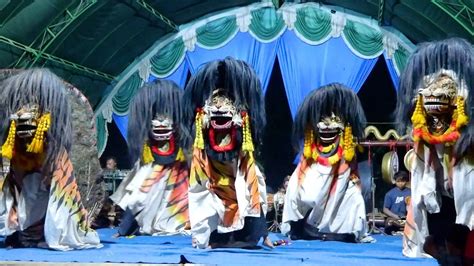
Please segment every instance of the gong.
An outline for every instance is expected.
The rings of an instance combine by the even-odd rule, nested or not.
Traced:
[[[382,162],[382,174],[383,180],[387,183],[393,184],[395,183],[394,176],[399,170],[399,165],[398,156],[396,152],[395,151],[391,151],[386,153],[383,157]]]
[[[415,155],[414,149],[411,149],[405,154],[404,159],[404,164],[407,170],[410,172],[412,171],[412,163],[414,159]]]

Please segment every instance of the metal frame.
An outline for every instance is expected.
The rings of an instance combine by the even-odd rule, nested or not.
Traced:
[[[177,31],[180,29],[179,28],[173,21],[169,19],[154,8],[145,1],[147,0],[136,0],[136,1],[139,5],[150,13],[157,18],[173,29],[173,30]]]
[[[31,60],[24,57],[28,54],[24,52],[17,61],[14,66],[15,68],[20,67],[25,67],[25,68],[34,66],[40,58],[46,58],[41,55],[54,43],[54,42],[61,33],[62,33],[72,24],[83,14],[90,8],[97,3],[97,0],[81,0],[72,10],[66,9],[63,14],[63,15],[53,21],[38,37],[40,37],[38,45],[34,45],[39,40],[36,38],[29,46],[31,47],[36,46],[38,53],[35,53],[35,57]]]
[[[460,0],[431,0],[431,2],[442,10],[450,16],[465,29],[474,37],[474,10],[467,6]]]
[[[105,80],[110,81],[114,79],[114,76],[85,66],[81,65],[47,53],[43,51],[35,49],[31,47],[8,38],[0,35],[0,43],[3,43],[21,50],[26,54],[32,54],[36,58],[42,58],[54,62],[58,63],[64,66],[78,70],[96,76],[100,77]]]
[[[382,25],[384,12],[384,0],[380,0],[379,2],[378,11],[378,24],[381,25]]]

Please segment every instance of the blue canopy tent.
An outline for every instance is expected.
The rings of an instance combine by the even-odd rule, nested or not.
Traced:
[[[97,126],[99,134],[98,144],[100,154],[105,150],[108,135],[106,123],[114,120],[122,135],[126,139],[128,105],[136,91],[143,83],[157,78],[174,80],[183,89],[189,71],[192,75],[199,67],[207,62],[229,56],[244,60],[253,66],[262,81],[262,88],[266,91],[275,59],[278,58],[292,117],[305,96],[313,89],[331,82],[341,82],[358,91],[372,70],[378,57],[383,55],[394,85],[398,86],[398,76],[414,45],[394,29],[379,27],[375,21],[365,17],[334,10],[314,3],[298,4],[286,3],[278,10],[269,2],[254,4],[204,18],[196,22],[182,26],[179,32],[159,41],[123,73],[107,98],[96,111]]]

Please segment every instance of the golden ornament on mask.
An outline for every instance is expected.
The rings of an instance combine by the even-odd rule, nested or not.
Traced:
[[[339,145],[343,148],[343,155],[344,159],[348,162],[352,161],[355,155],[355,146],[353,140],[352,129],[349,125],[345,127],[343,137],[342,135],[342,140]],[[308,158],[312,158],[316,162],[320,155],[317,145],[312,145],[313,135],[313,130],[307,130],[305,134],[304,147],[304,157],[308,159]],[[336,153],[329,157],[328,156],[328,160],[329,164],[333,165],[338,162],[339,162],[341,158],[340,154]],[[330,145],[322,148],[321,152],[325,153],[329,152],[335,148],[336,144],[334,143]]]
[[[196,113],[195,124],[195,138],[193,147],[199,149],[204,149],[204,142],[202,130],[202,113],[203,112],[199,111]]]
[[[243,130],[243,137],[242,150],[245,151],[252,153],[254,150],[253,140],[252,139],[250,125],[248,114],[245,114],[243,120],[244,125]]]
[[[5,142],[2,146],[1,151],[1,156],[10,160],[12,159],[13,155],[13,151],[15,139],[16,131],[16,124],[14,120],[12,120],[10,124],[9,133]]]
[[[344,130],[344,144],[343,148],[344,152],[343,153],[344,159],[348,162],[352,161],[355,155],[355,146],[353,140],[352,129],[350,125],[347,125]]]
[[[308,128],[305,132],[304,145],[304,157],[307,158],[307,159],[312,157],[312,150],[311,150],[314,139],[314,135],[313,130]]]
[[[47,132],[48,131],[51,123],[51,115],[50,113],[46,113],[40,117],[37,129],[36,130],[35,135],[32,141],[28,146],[27,148],[27,152],[36,153],[42,153],[44,150],[44,144],[45,136],[44,138],[45,132]]]
[[[180,147],[179,150],[175,160],[177,161],[184,162],[186,161],[184,153],[182,149]]]
[[[452,121],[448,129],[440,135],[434,135],[429,131],[426,120],[426,114],[423,107],[423,99],[421,95],[419,95],[417,101],[414,112],[411,118],[413,125],[415,134],[413,136],[413,141],[418,142],[422,139],[428,143],[443,143],[447,145],[451,145],[455,143],[460,134],[459,133],[459,129],[463,126],[467,125],[469,119],[465,113],[465,105],[463,96],[458,96],[456,100],[456,108],[453,112],[452,117]],[[454,135],[454,133],[458,133]]]
[[[421,95],[419,95],[417,101],[413,115],[412,114],[411,120],[414,126],[414,128],[420,128],[424,126],[426,126],[426,121],[423,106],[423,99]]]
[[[459,96],[457,98],[457,108],[456,110],[457,114],[456,127],[459,128],[463,126],[468,124],[469,119],[467,115],[465,113],[465,102],[463,97]]]
[[[143,146],[142,159],[143,163],[146,164],[152,163],[154,160],[151,150],[147,143],[146,142]]]

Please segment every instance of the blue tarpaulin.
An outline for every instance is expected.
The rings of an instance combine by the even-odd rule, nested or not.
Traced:
[[[401,254],[402,240],[401,236],[393,236],[373,235],[377,242],[368,244],[359,244],[324,241],[292,241],[286,246],[279,246],[272,250],[264,248],[255,250],[231,249],[200,250],[191,248],[191,236],[140,236],[132,238],[113,238],[114,229],[99,229],[99,233],[104,246],[100,249],[69,251],[65,252],[31,248],[25,249],[0,249],[0,261],[72,262],[93,263],[113,262],[134,263],[178,263],[182,254],[190,263],[220,265],[283,265],[287,266],[294,265],[399,265],[438,265],[434,259],[413,259],[405,257]],[[280,234],[270,233],[270,237],[273,241],[285,238]]]

